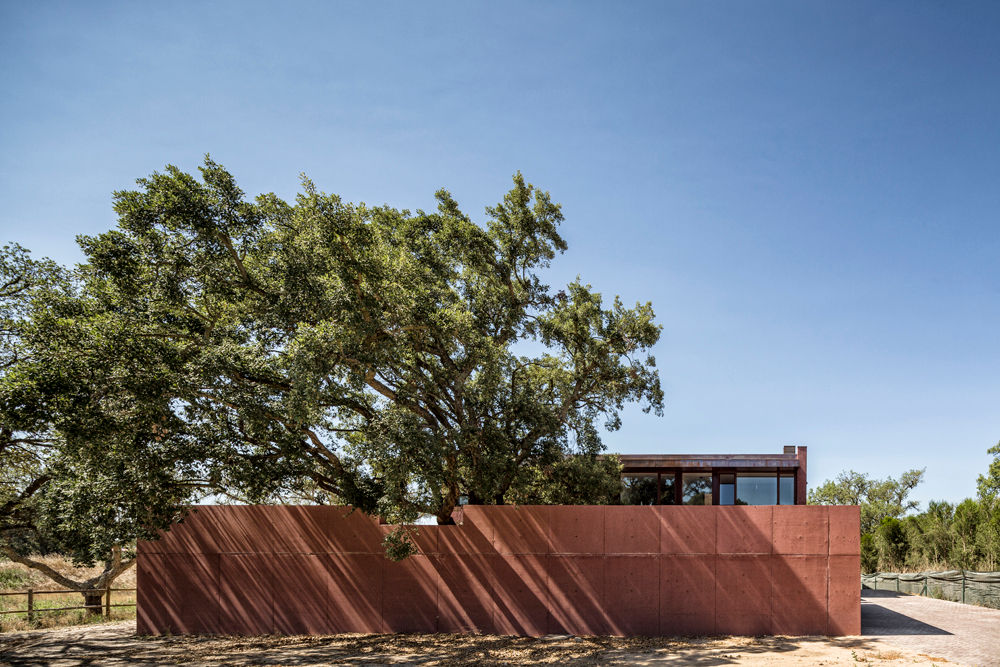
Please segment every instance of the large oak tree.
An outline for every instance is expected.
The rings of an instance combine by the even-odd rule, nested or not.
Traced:
[[[139,189],[115,193],[118,229],[81,241],[87,256],[87,289],[107,311],[130,323],[136,336],[163,341],[178,367],[174,408],[212,461],[213,483],[239,489],[244,497],[263,496],[305,484],[388,520],[409,520],[424,512],[449,523],[458,503],[505,503],[519,499],[545,497],[538,485],[616,475],[614,460],[599,460],[601,430],[619,428],[619,412],[626,403],[640,402],[646,410],[662,411],[662,393],[653,357],[648,353],[660,336],[650,304],[625,305],[617,297],[609,303],[580,279],[554,292],[539,274],[567,246],[557,229],[564,219],[558,204],[516,174],[512,188],[479,225],[463,212],[448,191],[437,192],[438,209],[434,213],[348,203],[336,195],[323,194],[307,180],[293,204],[270,194],[248,200],[227,171],[207,158],[199,179],[172,167],[138,181]],[[579,502],[595,501],[582,489],[567,495]],[[589,495],[606,497],[607,485],[595,484]],[[574,455],[573,474],[565,474],[567,456]]]

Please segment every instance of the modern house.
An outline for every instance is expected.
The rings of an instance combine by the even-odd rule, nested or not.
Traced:
[[[806,447],[785,446],[782,454],[666,455],[619,455],[623,465],[622,477],[625,487],[621,499],[623,505],[683,504],[688,505],[806,505]]]

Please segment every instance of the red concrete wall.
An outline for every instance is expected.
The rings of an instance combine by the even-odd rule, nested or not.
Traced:
[[[140,542],[138,564],[138,633],[143,634],[181,633],[280,634],[362,632],[472,632],[529,635],[561,634],[596,635],[811,634],[860,635],[859,511],[857,507],[778,506],[774,507],[632,507],[576,506],[466,507],[461,526],[419,526],[419,554],[397,564],[384,558],[380,541],[389,527],[344,507],[288,506],[202,506],[155,542]]]

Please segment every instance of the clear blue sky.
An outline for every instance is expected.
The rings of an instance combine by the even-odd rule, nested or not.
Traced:
[[[516,169],[564,203],[569,251],[552,267],[552,284],[580,275],[609,297],[652,301],[665,330],[656,350],[668,402],[664,418],[628,412],[623,429],[607,438],[610,450],[638,453],[777,452],[785,444],[808,444],[813,485],[847,467],[882,475],[925,466],[928,476],[917,497],[956,500],[971,495],[1000,427],[1000,5],[951,2],[421,3],[198,2],[57,3],[4,1],[0,6],[0,241],[14,240],[65,263],[81,259],[73,237],[113,226],[110,194],[169,162],[193,171],[206,151],[229,168],[249,194],[270,190],[291,198],[303,170],[323,189],[356,201],[430,208],[435,188],[446,186],[474,216],[500,197]]]

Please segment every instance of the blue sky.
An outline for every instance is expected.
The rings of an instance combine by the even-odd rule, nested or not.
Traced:
[[[662,419],[630,411],[621,430],[606,437],[610,450],[637,453],[777,452],[785,444],[808,444],[813,485],[847,467],[880,475],[927,467],[918,500],[966,498],[989,463],[985,450],[1000,440],[1000,5],[952,2],[352,3],[319,2],[23,3],[0,2],[0,241],[14,241],[66,263],[82,259],[73,237],[113,226],[110,194],[169,162],[193,171],[206,151],[232,171],[246,191],[294,196],[300,171],[352,201],[431,208],[435,189],[446,186],[474,217],[503,194],[515,169],[564,204],[569,251],[555,262],[549,278],[556,286],[579,275],[607,295],[652,302],[665,329],[656,350],[668,403]]]

